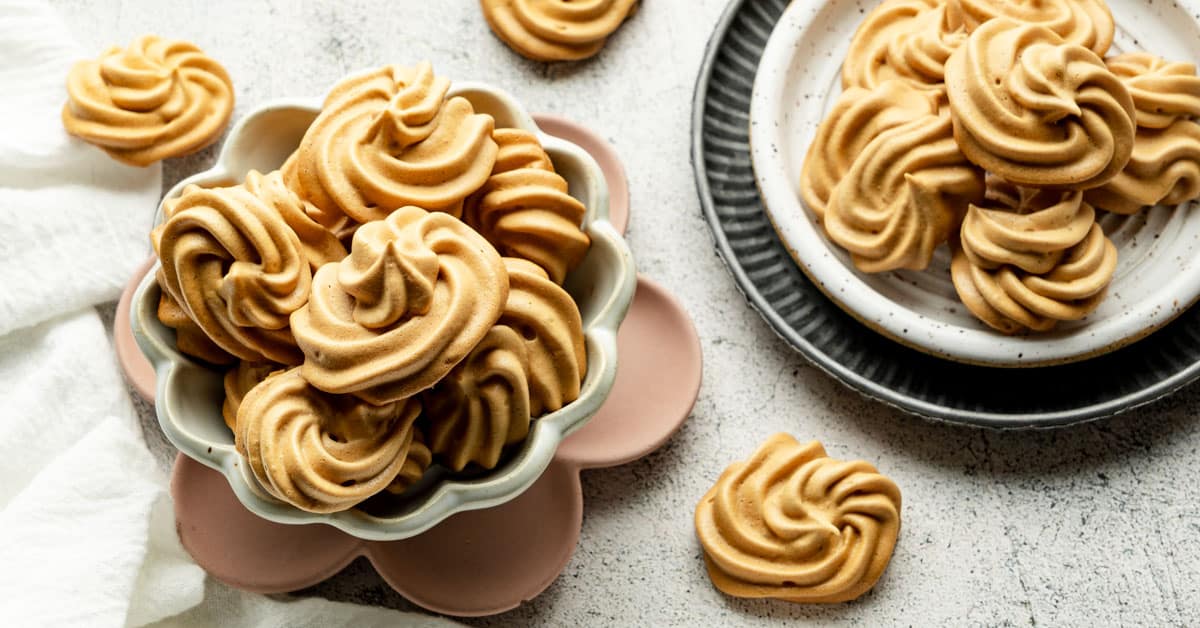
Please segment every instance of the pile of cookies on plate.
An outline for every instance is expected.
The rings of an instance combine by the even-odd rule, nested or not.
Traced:
[[[1144,51],[1108,56],[1116,25],[1104,0],[1047,0],[1037,3],[1002,0],[887,0],[867,15],[854,36],[841,73],[843,92],[820,127],[803,164],[800,191],[832,242],[848,251],[855,266],[867,274],[928,267],[936,248],[948,241],[953,251],[951,274],[959,298],[980,321],[1005,334],[1048,331],[1062,321],[1081,320],[1103,300],[1117,265],[1117,250],[1097,222],[1097,210],[1130,215],[1155,204],[1175,205],[1200,198],[1200,82],[1193,64],[1165,60]]]
[[[580,228],[587,209],[571,195],[534,132],[500,127],[465,98],[449,95],[451,83],[423,63],[413,67],[390,65],[347,77],[334,86],[297,149],[277,172],[250,172],[241,183],[217,188],[188,187],[163,203],[163,220],[150,236],[161,263],[159,320],[175,330],[178,350],[226,372],[223,415],[249,468],[267,494],[310,512],[346,510],[381,492],[403,493],[419,481],[435,461],[451,472],[494,469],[529,432],[532,420],[576,400],[587,368],[580,311],[561,283],[589,251],[590,237]],[[144,72],[145,55],[108,56],[104,73],[120,73],[122,59],[139,59],[127,73]],[[204,86],[175,85],[181,104],[205,92]],[[115,88],[104,102],[137,101],[133,88]],[[197,74],[176,73],[173,80],[185,82]],[[92,81],[89,92],[100,92],[106,83]],[[206,135],[179,129],[175,136]]]

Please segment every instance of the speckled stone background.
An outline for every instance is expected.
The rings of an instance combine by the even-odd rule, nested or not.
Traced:
[[[332,2],[213,0],[53,0],[79,39],[93,51],[147,32],[193,40],[226,65],[237,88],[238,114],[270,98],[321,93],[341,74],[376,64],[431,59],[439,72],[453,78],[486,80],[505,86],[534,111],[555,112],[585,123],[613,142],[628,168],[634,213],[628,236],[640,269],[674,291],[694,316],[706,359],[702,394],[688,423],[662,450],[646,459],[618,468],[584,473],[586,508],[581,545],[564,573],[542,596],[509,613],[465,622],[478,626],[687,625],[767,625],[781,620],[814,625],[1200,625],[1200,388],[1193,386],[1174,397],[1115,419],[1051,432],[1000,433],[941,425],[903,415],[850,393],[782,344],[744,302],[716,254],[697,202],[688,155],[692,88],[705,44],[726,0],[647,0],[597,59],[571,66],[526,62],[491,36],[474,0],[409,0]],[[732,599],[713,590],[706,577],[692,526],[693,505],[729,461],[748,455],[759,441],[777,430],[824,441],[832,456],[866,458],[895,478],[904,491],[903,530],[892,564],[874,591],[855,603],[821,607]],[[361,561],[305,594],[411,609]],[[211,151],[166,164],[164,187],[213,163]],[[166,466],[172,453],[143,403],[147,439]]]

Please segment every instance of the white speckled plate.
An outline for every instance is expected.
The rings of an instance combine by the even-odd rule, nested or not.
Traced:
[[[942,246],[927,272],[903,271],[873,275],[857,272],[844,250],[831,243],[799,197],[798,187],[803,158],[819,124],[840,93],[840,67],[854,30],[874,3],[848,0],[793,1],[784,12],[766,44],[755,79],[750,106],[750,144],[755,176],[769,218],[798,265],[828,297],[861,322],[894,340],[924,352],[962,362],[999,367],[1026,367],[1071,362],[1106,353],[1133,342],[1170,322],[1200,297],[1200,269],[1196,255],[1200,242],[1200,215],[1193,203],[1178,209],[1158,207],[1131,217],[1104,214],[1099,222],[1118,248],[1120,260],[1108,297],[1091,316],[1044,334],[1011,337],[998,334],[976,320],[957,299],[949,274],[949,250]],[[1111,54],[1144,48],[1172,60],[1200,62],[1200,2],[1188,1],[1146,3],[1140,0],[1109,0],[1118,27]]]

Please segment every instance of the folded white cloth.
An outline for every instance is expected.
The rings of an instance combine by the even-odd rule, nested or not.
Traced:
[[[451,623],[421,615],[314,600],[279,602],[209,582],[179,544],[164,471],[149,454],[94,304],[114,299],[148,249],[148,231],[161,187],[161,167],[140,169],[119,165],[98,149],[66,136],[58,116],[66,94],[63,85],[70,63],[81,56],[57,15],[37,0],[0,0],[0,169],[0,383],[0,614],[0,624],[27,627],[117,627],[149,624],[212,626],[443,626]]]
[[[136,168],[119,164],[97,148],[66,135],[59,116],[66,97],[65,80],[71,64],[84,56],[68,35],[65,27],[50,8],[29,0],[0,0],[0,107],[0,287],[0,334],[36,323],[52,315],[115,299],[133,270],[149,254],[148,233],[161,189],[161,167]]]
[[[175,536],[170,504],[165,493],[166,476],[148,453],[103,328],[95,311],[84,311],[0,336],[0,419],[0,592],[0,615],[24,626],[117,626],[154,621],[196,605],[202,597],[204,573],[184,555]]]

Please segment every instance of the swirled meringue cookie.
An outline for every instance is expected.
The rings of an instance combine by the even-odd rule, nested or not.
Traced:
[[[1132,154],[1135,128],[1133,100],[1125,86],[1092,50],[1065,42],[1049,28],[996,17],[977,28],[946,65],[946,78],[956,140],[969,160],[1017,185],[1086,189],[1102,185],[1122,170]]]
[[[1087,191],[1087,199],[1098,207],[1118,214],[1132,214],[1147,206],[1159,204],[1180,204],[1200,197],[1200,125],[1194,120],[1200,116],[1200,81],[1193,64],[1169,62],[1153,55],[1138,52],[1124,54],[1107,60],[1108,66],[1128,87],[1134,101],[1138,128],[1130,161],[1121,173],[1104,185]]]
[[[156,312],[157,317],[161,323],[175,331],[176,347],[180,352],[216,365],[231,364],[239,360],[215,344],[184,311],[165,289],[160,292],[159,303]],[[160,286],[164,285],[160,270],[158,276]]]
[[[388,487],[403,468],[413,437],[413,424],[420,411],[419,401],[410,399],[379,405],[372,405],[352,396],[328,395],[312,387],[295,368],[271,376],[248,392],[238,409],[235,444],[263,489],[272,496],[309,512],[325,513],[346,510]]]
[[[452,215],[404,206],[383,220],[366,223],[355,232],[349,256],[337,264],[327,264],[317,271],[309,301],[291,316],[291,326],[304,357],[302,376],[316,387],[329,393],[354,393],[370,403],[382,404],[410,397],[440,380],[473,349],[498,319],[508,294],[508,281],[500,255],[484,238]]]
[[[152,232],[152,240],[162,266],[161,286],[218,347],[242,360],[298,365],[303,358],[288,327],[290,315],[308,300],[312,276],[305,248],[276,206],[244,185],[207,189],[189,185],[180,196],[163,202],[166,221]]]
[[[531,419],[556,410],[577,399],[586,369],[586,354],[580,314],[572,298],[537,265],[522,259],[504,258],[510,289],[501,319],[468,357],[422,396],[430,448],[446,466],[458,472],[471,463],[490,470],[498,464],[505,447],[520,442],[527,436]]]
[[[68,101],[62,111],[62,121],[67,132],[104,149],[112,157],[127,164],[145,166],[163,159],[192,153],[214,142],[227,124],[234,106],[234,93],[230,79],[224,68],[193,44],[148,35],[139,38],[128,48],[113,47],[105,51],[98,60],[79,61],[70,70],[67,81]]]
[[[1106,66],[1123,81],[1131,95],[1136,111],[1136,123],[1139,128],[1152,129],[1165,129],[1178,120],[1200,118],[1200,81],[1194,64],[1181,62],[1170,62],[1146,52],[1130,52],[1106,59]]]
[[[585,59],[599,53],[608,38],[636,9],[638,0],[480,0],[484,16],[494,33],[519,54],[536,61],[569,61]]]
[[[226,424],[231,430],[236,431],[236,420],[238,410],[246,394],[269,376],[284,369],[278,364],[240,361],[235,367],[227,371],[223,379],[223,386],[225,397],[222,407],[222,415]]]
[[[307,131],[296,153],[285,163],[284,174],[289,186],[317,207],[314,219],[340,235],[347,229],[348,219],[361,223],[383,219],[400,207],[410,205],[460,215],[463,199],[480,188],[491,173],[498,149],[491,137],[495,122],[490,115],[475,113],[470,102],[461,97],[445,98],[450,82],[434,75],[431,65],[425,62],[413,67],[390,65],[342,80],[332,88],[319,115]]]
[[[901,492],[894,482],[863,461],[846,462],[830,458],[816,440],[802,445],[788,434],[777,434],[768,439],[749,460],[730,465],[696,507],[695,524],[711,580],[718,589],[734,597],[775,598],[793,602],[830,603],[854,600],[874,586],[890,561],[900,529]]]
[[[1009,265],[989,269],[974,265],[961,249],[955,253],[951,266],[952,279],[959,297],[972,314],[991,327],[1006,334],[1016,334],[1027,330],[1048,331],[1059,322],[1083,319],[1099,305],[1112,278],[1117,264],[1117,250],[1098,224],[1093,223],[1084,239],[1066,252],[1056,265],[1047,273],[1031,274]]]
[[[569,271],[579,264],[590,246],[590,237],[579,228],[587,210],[582,203],[568,194],[568,184],[556,171],[535,134],[523,130],[506,128],[495,130],[493,137],[499,149],[493,172],[481,189],[466,201],[462,220],[478,231],[493,244],[502,255],[527,259],[541,266],[555,282],[561,284]]]
[[[390,493],[396,495],[402,494],[419,482],[431,465],[433,456],[431,450],[425,445],[425,437],[419,428],[413,427],[413,439],[403,465],[395,478],[388,486],[386,490]]]
[[[1139,129],[1132,157],[1123,171],[1105,185],[1087,191],[1086,198],[1101,209],[1120,214],[1133,214],[1145,207],[1158,204],[1175,205],[1200,198],[1200,123],[1185,119],[1177,121],[1163,129]]]
[[[857,87],[871,89],[890,79],[903,79],[915,88],[930,91],[944,99],[944,66],[950,56],[966,39],[967,32],[957,13],[952,11],[945,0],[886,0],[866,17],[855,33],[842,68],[842,88]]]
[[[517,330],[523,339],[527,349],[530,413],[533,418],[559,409],[578,398],[581,385],[587,371],[587,356],[580,312],[574,300],[562,287],[552,281],[541,267],[522,259],[506,258],[502,261],[507,271],[510,290],[498,324]]]
[[[963,252],[973,265],[990,270],[1009,264],[1028,273],[1041,274],[1049,272],[1058,265],[1066,251],[1080,242],[1089,234],[1095,221],[1095,211],[1080,191],[1022,188],[993,179],[988,182],[987,198],[984,203],[971,205],[962,223],[960,238]]]
[[[513,328],[498,324],[490,330],[484,338],[460,364],[432,388],[422,394],[424,412],[421,419],[429,434],[428,445],[446,467],[459,472],[472,462],[485,469],[492,469],[498,464],[504,447],[524,440],[529,430],[531,416],[528,375],[529,366],[525,340]]]
[[[1105,0],[948,0],[951,11],[958,13],[970,31],[995,18],[1008,18],[1014,21],[1047,27],[1069,43],[1088,48],[1101,57],[1107,53],[1112,42],[1115,31],[1115,23]]]
[[[816,136],[810,145],[802,169],[800,187],[802,199],[819,219],[823,218],[830,195],[868,143],[884,131],[917,119],[938,113],[937,100],[928,92],[920,90],[903,81],[887,79],[873,89],[850,86],[840,95],[833,108],[818,128]]]
[[[965,159],[955,143],[948,114],[931,114],[882,132],[866,146],[834,190],[827,207],[823,223],[826,233],[833,242],[849,251],[854,264],[861,272],[876,273],[904,268],[922,270],[928,266],[935,248],[947,240],[970,203],[981,199],[984,193],[984,174]]]

